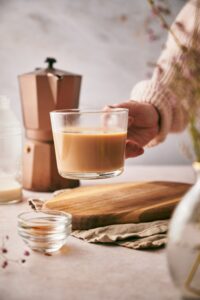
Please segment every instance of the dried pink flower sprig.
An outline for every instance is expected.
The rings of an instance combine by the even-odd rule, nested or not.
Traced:
[[[6,235],[5,238],[2,239],[2,244],[0,248],[0,256],[1,268],[3,269],[7,268],[10,263],[19,263],[24,264],[26,261],[25,257],[28,258],[26,257],[30,256],[30,252],[27,250],[25,250],[23,254],[23,258],[17,259],[13,259],[8,256],[9,255],[9,251],[7,246],[6,245],[6,240],[8,240],[10,239],[8,235]]]
[[[146,33],[150,42],[153,42],[159,40],[161,37],[160,33],[156,32],[154,28],[153,28],[155,17],[157,14],[159,12],[165,15],[171,15],[171,10],[163,0],[162,2],[157,4],[157,5],[152,8],[152,10],[151,14],[146,17],[144,22]],[[164,25],[163,27],[165,27]]]
[[[183,47],[182,46],[179,40],[174,32],[171,28],[167,21],[166,20],[164,16],[164,11],[165,10],[161,9],[160,5],[156,5],[154,0],[147,0],[151,7],[152,11],[153,14],[159,18],[162,28],[166,29],[167,31],[171,33],[174,38],[175,41],[179,47]],[[170,9],[169,11],[169,15],[171,13]]]
[[[188,115],[189,125],[188,127],[192,143],[195,156],[195,160],[200,162],[200,55],[199,51],[198,42],[200,37],[198,31],[200,3],[196,8],[196,13],[194,17],[194,30],[191,38],[192,42],[189,48],[181,43],[174,30],[174,28],[182,32],[186,35],[188,34],[185,30],[184,24],[180,22],[175,22],[175,26],[171,27],[166,20],[163,14],[162,10],[160,10],[153,0],[148,0],[149,5],[150,4],[152,11],[159,19],[163,28],[165,28],[173,37],[175,42],[181,51],[181,55],[179,60],[177,61],[175,56],[172,60],[172,65],[174,73],[173,79],[165,92],[167,92],[169,97],[180,103],[187,113]],[[158,72],[158,75],[162,76],[163,72],[162,67],[157,64],[156,68]]]

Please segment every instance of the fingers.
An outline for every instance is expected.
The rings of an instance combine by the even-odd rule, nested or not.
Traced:
[[[127,140],[126,144],[125,157],[127,158],[136,157],[143,154],[144,153],[144,149],[139,146],[139,145],[135,143],[130,140]]]
[[[136,157],[143,154],[144,153],[144,149],[136,142],[134,141],[136,140],[134,135],[130,137],[132,138],[130,140],[129,138],[126,142],[125,157],[127,158]],[[135,115],[134,117],[132,113],[131,115],[131,111],[132,110],[133,110],[133,105],[137,105],[138,107],[138,103],[132,102],[128,101],[130,102],[125,102],[120,104],[116,104],[104,107],[104,110],[109,112],[109,109],[116,108],[125,108],[129,109],[128,126],[128,128],[132,127],[134,125],[135,121]],[[128,136],[130,136],[129,131],[128,132]],[[146,143],[141,143],[141,145],[144,144]],[[130,111],[130,106],[131,108],[131,110]]]
[[[129,100],[122,102],[123,103],[109,105],[110,108],[125,108],[130,110],[131,107],[133,103],[136,103],[137,105],[137,102],[130,100]]]
[[[114,104],[109,106],[111,108],[124,108],[128,109],[129,113],[129,121],[128,126],[129,128],[132,124],[133,125],[133,118],[134,120],[134,125],[136,126],[140,125],[139,126],[143,125],[145,120],[144,119],[145,112],[144,108],[146,108],[146,104],[142,103],[139,103],[135,101],[130,100],[118,104]],[[131,117],[132,119],[130,119]]]
[[[129,108],[126,104],[122,105],[118,104],[113,104],[115,105],[108,105],[103,108],[103,111],[107,112],[108,110],[108,113],[110,109],[115,108],[126,108],[130,109]],[[129,115],[128,120],[128,127],[131,127],[134,122],[134,120],[133,116]]]
[[[119,104],[115,104],[109,107],[118,108],[125,108],[129,110],[129,116],[133,117],[134,119],[134,125],[138,127],[142,127],[147,128],[145,127],[157,126],[158,128],[159,122],[159,113],[155,107],[150,103],[143,102],[139,102],[132,100],[128,100],[130,101],[126,101]]]
[[[132,126],[134,122],[134,118],[131,116],[129,116],[128,119],[128,128]]]

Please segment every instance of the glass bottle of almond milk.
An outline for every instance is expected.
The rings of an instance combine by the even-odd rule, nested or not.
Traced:
[[[0,204],[5,204],[19,202],[22,197],[21,172],[22,141],[22,132],[20,124],[16,117],[11,108],[9,99],[5,96],[0,96]]]

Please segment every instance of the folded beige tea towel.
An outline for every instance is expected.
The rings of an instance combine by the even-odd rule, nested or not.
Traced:
[[[72,232],[72,236],[79,238],[91,243],[99,243],[114,244],[122,246],[133,249],[146,249],[159,248],[166,245],[167,237],[167,233],[169,220],[158,220],[160,221],[149,222],[134,224],[118,224],[86,230],[76,230]]]

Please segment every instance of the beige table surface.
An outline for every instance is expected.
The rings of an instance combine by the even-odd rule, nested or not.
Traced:
[[[91,300],[108,300],[112,299],[129,300],[127,299],[136,300],[168,300],[179,299],[179,295],[172,283],[168,272],[166,258],[166,249],[154,251],[141,251],[128,249],[117,246],[108,246],[92,244],[87,243],[72,237],[69,237],[66,244],[62,250],[52,256],[46,256],[32,251],[25,264],[10,263],[6,269],[0,268],[0,300]],[[145,167],[127,166],[124,174],[114,179],[96,181],[91,183],[116,182],[121,182],[134,180],[166,180],[186,182],[194,182],[194,175],[191,167],[183,166],[172,167],[168,166],[153,166]],[[6,206],[0,206],[0,238],[4,235],[9,235],[9,240],[7,245],[10,257],[16,259],[21,258],[26,247],[21,238],[17,235],[16,224],[16,216],[21,212],[30,208],[25,201],[24,203]],[[24,192],[25,197],[31,195],[38,196],[38,194],[28,192]],[[91,184],[88,180],[84,184]],[[45,198],[49,195],[42,194]]]

